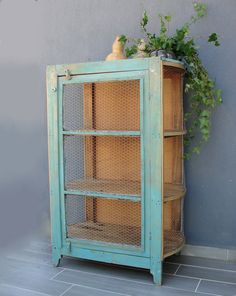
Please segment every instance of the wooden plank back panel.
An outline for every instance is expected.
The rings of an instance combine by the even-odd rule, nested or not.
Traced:
[[[140,143],[139,138],[119,137],[97,137],[96,150],[96,164],[97,178],[100,179],[121,180],[140,181],[141,168],[140,153]]]
[[[97,199],[97,221],[101,223],[107,223],[120,225],[135,226],[140,227],[141,225],[141,207],[140,203],[136,202],[127,201],[119,200],[113,200]]]
[[[126,81],[119,81],[96,83],[95,86],[96,108],[96,128],[102,130],[140,130],[140,99],[139,80],[128,80]]]
[[[84,84],[84,123],[87,128],[100,130],[104,129],[115,130],[140,130],[140,99],[139,80],[133,81],[106,82],[91,84]],[[140,143],[139,138],[117,137],[101,136],[103,137],[96,137],[95,145],[91,145],[94,137],[86,137],[85,154],[85,165],[86,177],[92,177],[98,179],[140,181],[141,175],[141,166]],[[86,202],[87,212],[87,217],[89,220],[94,219],[95,214],[97,222],[117,224],[123,225],[125,222],[127,225],[127,219],[123,219],[128,216],[129,226],[140,226],[141,216],[141,208],[139,203],[102,199],[96,198],[96,213],[93,213],[92,208],[94,209],[94,199],[88,198]],[[109,215],[112,211],[114,216]]]
[[[164,183],[181,183],[183,182],[182,177],[182,169],[183,171],[182,164],[183,159],[182,150],[182,137],[178,136],[179,137],[168,137],[164,139]]]
[[[182,81],[182,77],[180,74],[176,73],[175,74],[169,75],[168,78],[164,78],[163,89],[163,94],[164,98],[163,102],[164,108],[164,130],[179,130],[183,129],[183,109],[182,90],[181,92],[182,86],[181,87]]]
[[[177,199],[170,202],[165,203],[164,206],[164,212],[163,216],[164,226],[164,230],[171,230],[180,231],[181,223],[181,199]]]

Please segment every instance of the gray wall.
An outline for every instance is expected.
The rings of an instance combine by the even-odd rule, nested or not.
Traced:
[[[1,137],[0,154],[0,188],[1,192],[0,221],[1,244],[5,244],[11,240],[15,240],[27,234],[38,231],[48,216],[49,205],[47,163],[46,108],[45,81],[45,69],[47,64],[70,63],[103,60],[108,53],[115,36],[122,33],[132,36],[139,36],[140,32],[138,26],[144,7],[153,18],[149,28],[156,30],[159,26],[155,17],[158,12],[171,13],[173,17],[172,30],[185,21],[192,12],[192,1],[187,0],[31,0],[1,0],[0,5],[0,95],[1,99],[0,116],[0,133]],[[200,54],[207,68],[219,87],[223,89],[224,102],[214,115],[211,139],[204,147],[200,155],[192,158],[186,165],[186,169],[188,192],[185,209],[185,227],[188,243],[199,245],[236,248],[236,183],[235,179],[236,165],[236,143],[235,130],[236,118],[235,114],[236,106],[235,94],[236,90],[235,78],[236,66],[235,59],[236,45],[235,38],[236,16],[236,0],[208,0],[209,12],[208,17],[194,27],[193,34],[198,35],[206,35],[211,31],[220,33],[222,46],[218,49],[209,47],[202,43]]]

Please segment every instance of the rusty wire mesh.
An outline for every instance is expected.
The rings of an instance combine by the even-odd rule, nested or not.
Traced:
[[[129,80],[125,81],[98,82],[94,83],[77,83],[65,85],[63,92],[63,123],[64,130],[139,130],[140,126],[140,97],[139,80]]]
[[[86,193],[87,191],[112,193],[117,194],[123,194],[140,195],[141,193],[140,177],[141,173],[140,148],[140,141],[139,137],[134,137],[94,136],[65,136],[64,141],[65,179],[65,189],[78,189]]]
[[[83,240],[90,240],[125,245],[140,246],[141,242],[141,207],[139,202],[134,202],[127,200],[122,200],[72,195],[67,195],[65,203],[66,215],[67,237],[72,238],[77,238]]]

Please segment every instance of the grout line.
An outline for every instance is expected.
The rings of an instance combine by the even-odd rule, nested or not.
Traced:
[[[179,275],[178,273],[178,275],[167,273],[163,273],[169,275],[169,276],[180,277],[185,278],[196,279],[204,281],[207,281],[214,282],[227,284],[236,285],[236,283],[229,282],[216,280],[210,279],[205,278],[195,277],[184,275]]]
[[[215,270],[219,271],[230,272],[236,273],[236,270],[220,269],[221,268],[208,267],[196,265],[187,264],[183,263],[179,263],[165,262],[167,263],[176,264],[174,265],[179,265],[179,264],[183,266],[187,266],[192,267],[206,269]]]
[[[199,286],[202,280],[200,279],[196,287],[194,292],[197,292]]]
[[[71,286],[67,288],[64,292],[63,292],[58,296],[62,296],[66,294],[74,285],[72,283]]]
[[[176,270],[173,274],[174,275],[176,275],[181,266],[181,265],[180,263]]]
[[[222,294],[218,294],[210,293],[206,292],[208,293],[202,292],[195,292],[196,294],[205,295],[218,296],[222,296]]]
[[[69,288],[72,288],[72,286],[76,286],[90,289],[98,291],[107,292],[118,295],[127,296],[132,296],[131,294],[127,294],[116,292],[110,290],[106,290],[92,287],[84,285],[78,284],[73,283],[64,281],[62,280],[58,280],[54,279],[54,281],[68,284],[73,285]]]
[[[206,295],[219,296],[223,296],[219,294],[208,293],[202,292],[196,292],[188,290],[183,289],[181,288],[173,287],[165,286],[161,286],[166,289],[170,289],[176,291],[176,290],[181,291],[189,292],[192,293],[190,292],[203,295]]]
[[[97,288],[80,285],[76,285],[80,287],[85,287],[90,289],[103,292],[107,292],[118,295],[127,296],[132,296],[130,294],[126,294],[112,291],[108,290],[105,290]]]
[[[6,284],[4,284],[4,283],[0,285],[7,287],[14,288],[25,291],[37,293],[40,295],[45,296],[50,296],[52,295],[41,292],[38,292],[38,291],[26,288],[24,288],[12,285]]]
[[[61,270],[49,279],[50,280],[54,280],[54,278],[64,271],[64,268]]]

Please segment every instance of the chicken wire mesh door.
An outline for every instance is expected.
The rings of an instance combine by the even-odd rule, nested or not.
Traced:
[[[64,189],[68,193],[64,195],[65,208],[65,228],[66,238],[92,242],[113,244],[119,247],[134,247],[141,250],[143,246],[142,236],[142,217],[143,213],[141,169],[142,165],[142,158],[141,147],[142,143],[141,130],[140,109],[142,102],[140,79],[131,79],[127,80],[68,83],[62,85],[62,117],[63,139]]]

